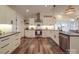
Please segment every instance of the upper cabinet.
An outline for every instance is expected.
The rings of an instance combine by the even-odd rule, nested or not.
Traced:
[[[41,18],[43,21],[43,25],[49,25],[49,26],[54,24],[55,22],[55,20],[52,14],[53,13],[43,13],[41,14]]]
[[[30,18],[29,21],[29,25],[35,25],[35,18]]]
[[[51,18],[45,17],[47,18],[43,18],[43,25],[52,25],[53,23],[53,19]]]

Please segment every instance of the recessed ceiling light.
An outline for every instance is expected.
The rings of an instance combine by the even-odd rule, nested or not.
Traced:
[[[26,12],[29,12],[29,9],[26,9]]]

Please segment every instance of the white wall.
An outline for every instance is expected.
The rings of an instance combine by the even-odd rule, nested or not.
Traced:
[[[22,33],[22,37],[24,33],[24,30],[23,32],[24,28],[23,17],[16,12],[16,11],[12,9],[8,6],[4,5],[0,5],[0,24],[12,24],[12,30],[13,32],[20,31]],[[17,20],[17,27],[16,24],[16,18]],[[18,29],[16,31],[16,26]],[[13,21],[13,24],[10,22]]]

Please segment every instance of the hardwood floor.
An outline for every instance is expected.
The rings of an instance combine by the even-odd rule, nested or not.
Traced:
[[[52,39],[48,38],[45,38],[39,37],[41,38],[22,38],[21,45],[12,53],[15,54],[63,54],[64,52],[59,48],[60,47],[56,45],[56,44]]]

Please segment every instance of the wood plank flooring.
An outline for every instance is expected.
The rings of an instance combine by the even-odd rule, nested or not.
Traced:
[[[25,41],[23,42],[22,42],[20,46],[12,53],[14,54],[63,54],[64,53],[60,48],[60,47],[56,45],[56,44],[52,39],[48,38],[44,38],[40,37],[41,38],[23,38],[21,39]]]

